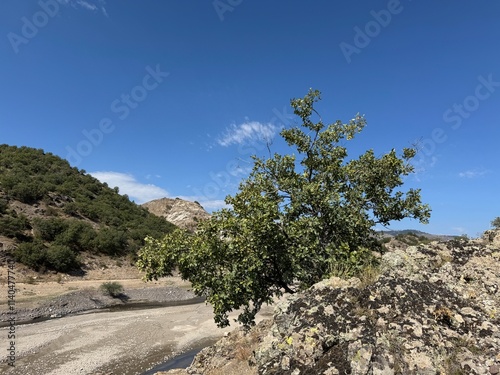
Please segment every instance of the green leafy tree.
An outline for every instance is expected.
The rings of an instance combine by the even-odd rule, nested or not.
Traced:
[[[414,172],[410,162],[417,152],[413,149],[404,149],[399,157],[394,149],[378,158],[371,149],[358,158],[347,160],[346,142],[351,140],[365,127],[365,118],[359,115],[345,124],[339,121],[326,125],[313,107],[320,98],[320,92],[311,90],[304,98],[291,100],[291,105],[303,124],[282,130],[281,135],[294,152],[287,155],[274,154],[267,159],[255,157],[253,169],[248,178],[241,183],[237,195],[226,197],[226,203],[231,207],[214,213],[210,219],[200,224],[198,231],[193,236],[178,229],[161,240],[148,239],[139,255],[138,266],[149,280],[168,275],[177,266],[183,278],[190,281],[196,294],[204,296],[213,307],[216,322],[220,327],[229,325],[228,313],[235,309],[243,308],[237,320],[245,325],[253,325],[255,315],[264,303],[270,303],[273,297],[308,286],[328,276],[333,268],[340,265],[354,273],[373,261],[371,250],[379,246],[373,226],[409,217],[426,223],[430,216],[430,207],[421,203],[420,190],[400,191],[404,176]]]
[[[498,229],[499,227],[500,229],[500,217],[496,217],[493,221],[492,219],[491,226]]]

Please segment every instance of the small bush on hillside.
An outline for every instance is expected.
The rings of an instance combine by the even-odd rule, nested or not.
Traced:
[[[47,248],[40,239],[36,239],[32,242],[25,242],[20,244],[14,251],[14,256],[18,262],[22,263],[37,271],[43,271],[46,269],[50,269],[61,272],[66,272],[78,267],[79,263],[77,259],[77,254],[68,247],[66,246],[54,244]]]
[[[106,254],[111,256],[116,255],[123,254],[127,247],[127,238],[125,232],[111,228],[105,228],[100,230],[94,240],[94,246],[98,251],[100,253]]]
[[[17,215],[14,213],[10,216],[4,216],[0,217],[0,234],[10,238],[16,238],[22,240],[25,236],[24,231],[30,228],[29,222],[27,218],[23,214]]]
[[[55,238],[55,244],[62,245],[70,247],[74,251],[79,252],[81,251],[94,249],[95,247],[94,241],[97,235],[96,231],[92,227],[90,224],[76,220],[68,220],[67,229],[63,232],[59,234]]]
[[[66,272],[78,267],[77,254],[68,247],[60,245],[53,245],[47,250],[46,257],[47,268],[53,269],[60,272]]]
[[[38,182],[34,181],[24,182],[18,184],[10,190],[10,194],[15,198],[22,202],[27,204],[31,204],[43,198],[47,191],[44,186]]]
[[[58,235],[66,230],[68,226],[68,221],[61,218],[50,218],[46,219],[36,218],[33,221],[33,225],[37,236],[46,241],[54,241],[57,235]]]
[[[41,269],[45,265],[47,257],[47,250],[42,241],[36,239],[32,242],[28,242],[22,243],[14,250],[14,256],[16,260],[37,271]]]
[[[101,283],[100,289],[103,293],[110,296],[114,298],[118,297],[123,291],[123,287],[120,283],[116,282],[106,282],[102,284]]]
[[[3,214],[7,212],[8,205],[8,201],[6,199],[2,198],[0,198],[0,214]]]

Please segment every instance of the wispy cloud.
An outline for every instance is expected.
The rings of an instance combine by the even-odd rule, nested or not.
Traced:
[[[258,141],[268,142],[274,137],[279,129],[278,127],[270,123],[265,124],[255,121],[251,121],[238,125],[231,125],[222,136],[218,138],[217,143],[222,146],[226,147],[235,144],[243,144]]]
[[[71,6],[76,9],[80,8],[86,10],[94,12],[101,12],[104,16],[108,17],[107,11],[105,7],[106,3],[105,0],[57,0],[62,4]]]
[[[168,192],[162,188],[152,184],[145,184],[138,181],[136,179],[133,175],[118,172],[108,171],[98,171],[89,173],[102,182],[106,182],[111,187],[118,187],[121,194],[126,194],[138,204],[144,203],[152,200],[169,196]]]
[[[86,1],[81,0],[77,0],[76,3],[77,4],[83,8],[89,10],[93,11],[97,10],[97,6],[95,4],[91,4]]]
[[[488,171],[483,169],[479,170],[475,169],[477,170],[470,170],[458,173],[459,177],[464,178],[475,178],[483,176],[487,174],[488,172]]]

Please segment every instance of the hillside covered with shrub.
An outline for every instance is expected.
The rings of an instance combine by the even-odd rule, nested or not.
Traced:
[[[128,255],[134,258],[137,250],[141,247],[146,236],[161,237],[172,230],[175,226],[164,219],[156,216],[129,200],[128,196],[119,194],[118,188],[111,188],[85,172],[71,166],[66,160],[40,149],[5,145],[0,145],[0,241],[12,244],[13,254],[17,260],[36,270],[52,269],[58,271],[67,271],[79,267],[78,254],[82,252],[120,256]]]

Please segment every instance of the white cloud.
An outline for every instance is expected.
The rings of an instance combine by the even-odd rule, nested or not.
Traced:
[[[81,0],[77,0],[76,3],[77,4],[83,8],[89,10],[93,11],[97,10],[97,6],[95,4],[91,4],[85,1]]]
[[[105,7],[106,3],[105,0],[58,0],[61,4],[65,5],[69,5],[76,9],[80,9],[79,8],[90,11],[95,12],[101,11],[104,16],[109,17]]]
[[[488,173],[488,171],[484,170],[470,170],[462,172],[459,173],[459,177],[464,178],[473,178],[480,177]]]
[[[145,184],[138,181],[136,179],[133,175],[118,172],[106,171],[98,171],[88,173],[102,182],[106,182],[111,188],[118,187],[120,194],[126,194],[137,203],[139,204],[153,200],[169,196],[168,192],[162,188],[152,184]]]
[[[228,128],[222,137],[217,140],[218,144],[225,147],[235,144],[242,144],[254,141],[261,141],[266,142],[271,140],[276,134],[279,129],[280,128],[270,123],[264,124],[256,121],[252,121],[237,125],[233,125]]]

